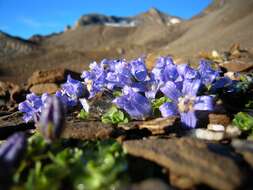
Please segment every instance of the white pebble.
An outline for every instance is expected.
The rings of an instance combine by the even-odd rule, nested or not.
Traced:
[[[204,129],[197,129],[191,132],[194,132],[192,133],[194,137],[195,136],[197,138],[206,140],[210,140],[219,141],[223,139],[224,139],[224,132],[219,132],[211,131]]]
[[[231,138],[237,137],[241,135],[241,130],[239,128],[232,125],[228,125],[226,128],[225,134],[226,132],[226,137]]]
[[[217,131],[221,132],[225,131],[225,127],[223,125],[217,124],[208,124],[207,128],[209,128],[207,129],[213,131]]]

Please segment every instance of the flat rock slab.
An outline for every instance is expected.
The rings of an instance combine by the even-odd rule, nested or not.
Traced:
[[[32,86],[29,90],[34,93],[36,94],[40,94],[47,93],[52,94],[56,93],[56,90],[57,92],[60,88],[57,84],[53,83],[45,83],[43,84],[37,84]]]
[[[8,137],[10,135],[18,131],[22,131],[35,128],[33,123],[25,123],[22,118],[23,114],[20,112],[13,112],[15,113],[10,113],[6,115],[0,117],[0,139],[4,139]]]
[[[253,170],[253,141],[249,140],[245,140],[233,139],[231,145],[232,143],[232,145],[236,151],[236,152],[240,153],[251,167]]]
[[[71,139],[88,140],[103,139],[107,139],[111,137],[113,133],[114,130],[112,126],[104,124],[99,121],[67,121],[66,124],[61,136],[63,138]]]
[[[229,71],[236,72],[245,72],[250,70],[253,69],[253,62],[251,61],[252,62],[247,62],[236,60],[234,61],[229,61],[231,62],[221,64],[221,66],[225,68]]]
[[[153,135],[162,134],[166,133],[167,130],[175,124],[177,117],[170,117],[168,118],[160,118],[154,119],[147,121],[136,121],[130,122],[126,124],[119,124],[118,127],[123,129],[126,130],[143,129],[148,129]]]
[[[138,183],[134,184],[131,185],[126,188],[121,189],[123,190],[156,190],[154,189],[159,190],[173,190],[173,188],[168,186],[166,183],[158,179],[149,179],[142,181]]]
[[[37,85],[35,84],[52,83],[57,83],[64,82],[66,76],[66,72],[68,72],[64,69],[51,69],[53,70],[39,71],[35,71],[32,75],[28,80],[28,86]]]
[[[231,190],[239,188],[243,184],[244,180],[244,174],[234,160],[221,154],[219,154],[209,149],[209,144],[204,141],[196,139],[188,138],[182,138],[178,139],[174,138],[175,139],[155,139],[124,141],[123,145],[124,148],[129,154],[140,157],[153,161],[169,170],[170,172],[180,176],[184,176],[188,178],[192,179],[195,185],[201,184],[205,184],[215,189],[226,190]]]

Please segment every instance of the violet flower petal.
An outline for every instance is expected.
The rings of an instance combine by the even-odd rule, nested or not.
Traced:
[[[143,59],[139,58],[139,59],[131,61],[130,64],[131,68],[131,72],[134,77],[139,81],[144,81],[146,78],[148,74],[145,64]]]
[[[183,85],[182,93],[185,95],[196,96],[200,87],[201,83],[201,80],[200,79],[196,79],[192,81],[188,80],[184,80]]]
[[[83,96],[85,92],[84,84],[83,84],[79,81],[72,78],[70,77],[72,76],[68,75],[67,82],[62,85],[62,90],[64,90],[68,96],[73,97],[74,97],[78,98]]]
[[[179,97],[182,96],[182,93],[178,90],[176,85],[173,82],[169,81],[165,84],[166,85],[160,88],[161,92],[165,94],[167,97],[176,102],[177,102]]]
[[[168,117],[177,115],[178,113],[177,107],[174,103],[170,102],[167,102],[163,104],[159,107],[159,109],[161,113],[162,117]]]
[[[197,119],[194,111],[191,111],[187,112],[181,112],[180,114],[181,118],[181,122],[188,128],[195,128],[197,123]]]
[[[134,91],[131,87],[125,86],[123,90],[123,94],[125,95],[116,98],[113,102],[114,103],[119,107],[122,109],[124,109],[133,119],[142,120],[146,118],[152,114],[152,110],[151,105],[148,99],[140,94]]]
[[[194,109],[197,110],[212,111],[214,109],[213,106],[213,97],[209,96],[198,96],[200,97],[196,97],[195,102]]]

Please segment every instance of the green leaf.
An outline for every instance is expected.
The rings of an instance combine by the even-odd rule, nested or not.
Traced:
[[[81,110],[77,117],[82,120],[86,120],[88,118],[89,114],[88,112],[87,112],[83,109],[81,109]]]
[[[167,97],[164,96],[164,97],[159,98],[154,100],[153,102],[152,100],[152,106],[153,110],[158,109],[159,109],[159,107],[163,104],[167,102],[171,102],[171,99]]]
[[[253,100],[249,100],[247,104],[244,106],[247,108],[253,108]]]
[[[114,106],[112,106],[106,113],[102,115],[101,119],[102,123],[108,124],[112,124],[127,123],[129,121],[128,117],[123,113],[125,112],[123,112],[116,107]]]
[[[114,97],[118,97],[122,95],[122,92],[120,91],[113,91],[113,95]]]
[[[236,114],[233,120],[233,123],[239,128],[243,131],[253,132],[253,117],[248,114],[243,112],[238,112],[240,113]]]
[[[43,190],[47,189],[54,190],[60,189],[64,186],[67,189],[75,189],[80,190],[85,188],[90,190],[109,189],[117,189],[114,187],[119,187],[121,181],[125,180],[125,175],[123,175],[126,170],[127,163],[125,158],[125,154],[120,144],[119,144],[113,140],[89,142],[90,141],[82,141],[62,140],[49,144],[44,144],[43,138],[39,135],[35,135],[29,138],[28,145],[30,151],[22,162],[22,164],[13,177],[13,185],[22,188],[20,189],[37,190]],[[124,115],[120,114],[114,119],[117,121],[123,118],[125,119]],[[113,108],[110,114],[112,116],[120,110]],[[38,148],[42,148],[39,151]]]

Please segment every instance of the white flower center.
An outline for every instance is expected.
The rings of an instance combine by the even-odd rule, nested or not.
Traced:
[[[87,80],[86,83],[87,89],[90,93],[92,86],[92,80]]]
[[[195,97],[187,96],[183,97],[180,97],[178,100],[178,108],[179,112],[185,112],[192,111],[194,107],[195,101]]]

